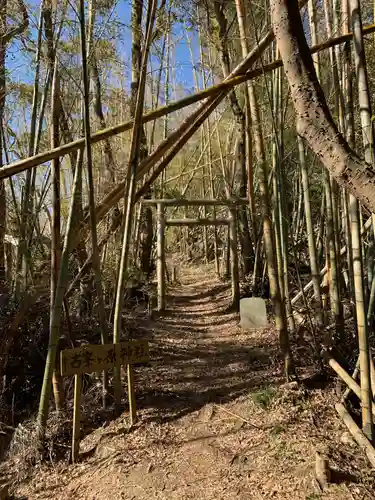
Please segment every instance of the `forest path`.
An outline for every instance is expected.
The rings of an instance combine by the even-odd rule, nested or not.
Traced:
[[[332,485],[327,493],[315,497],[313,478],[316,448],[323,445],[333,448],[333,466],[339,458],[337,447],[343,429],[334,413],[331,393],[316,391],[307,397],[303,391],[277,388],[282,382],[276,332],[271,329],[246,334],[239,329],[237,315],[225,312],[230,300],[230,286],[213,278],[213,268],[209,267],[185,270],[181,277],[181,284],[170,289],[166,313],[142,326],[146,336],[151,341],[152,367],[136,369],[137,397],[139,421],[129,432],[127,414],[87,435],[81,443],[81,452],[96,447],[95,454],[76,465],[57,464],[52,467],[44,465],[34,471],[30,482],[19,487],[15,498],[96,500],[115,499],[138,500],[162,499],[169,500],[242,500],[262,499],[293,500],[373,498],[366,485]]]

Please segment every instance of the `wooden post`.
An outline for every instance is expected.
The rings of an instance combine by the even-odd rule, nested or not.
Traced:
[[[73,424],[72,447],[72,463],[77,463],[79,454],[80,432],[80,413],[81,415],[80,407],[80,403],[82,387],[82,374],[75,374],[74,397],[74,401]]]
[[[135,424],[137,419],[136,414],[136,403],[135,399],[134,380],[134,371],[133,366],[129,364],[127,367],[128,388],[129,408],[130,421],[131,425]]]
[[[236,215],[236,210],[232,208],[230,210],[230,220],[229,231],[230,237],[231,269],[232,293],[232,303],[236,310],[239,310],[239,302],[240,298],[239,281],[238,256],[237,249],[237,238]]]
[[[158,203],[157,208],[157,287],[158,291],[157,294],[158,299],[157,304],[157,310],[162,312],[165,308],[165,255],[164,257],[165,249],[165,226],[164,203]]]

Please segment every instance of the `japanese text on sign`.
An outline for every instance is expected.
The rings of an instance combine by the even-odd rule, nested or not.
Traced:
[[[61,375],[66,376],[86,373],[99,372],[117,365],[124,365],[145,362],[149,361],[149,349],[148,342],[143,340],[137,340],[135,341],[130,341],[117,344],[91,345],[86,345],[73,349],[68,349],[61,352]]]

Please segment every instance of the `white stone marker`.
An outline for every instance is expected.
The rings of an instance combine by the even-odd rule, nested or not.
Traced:
[[[240,300],[240,325],[243,329],[247,330],[252,329],[265,328],[269,326],[267,318],[266,304],[264,299],[255,297],[249,298],[244,298]]]

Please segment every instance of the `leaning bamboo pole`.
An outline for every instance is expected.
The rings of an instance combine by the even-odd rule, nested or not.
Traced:
[[[65,234],[64,245],[61,257],[54,304],[51,314],[50,321],[50,335],[42,387],[40,399],[37,423],[38,423],[38,431],[40,440],[44,438],[47,419],[48,415],[52,376],[56,361],[57,345],[60,333],[60,328],[64,296],[67,285],[68,277],[68,266],[74,239],[74,216],[78,207],[79,197],[79,186],[81,182],[82,174],[82,162],[78,161],[76,167],[73,185],[73,189],[70,203],[68,220]]]
[[[241,65],[239,72],[236,76],[231,75],[229,79],[192,95],[171,103],[167,105],[142,116],[141,124],[144,124],[216,95],[229,90],[235,86],[272,71],[282,66],[282,61],[278,60],[253,70],[247,70],[248,61],[244,69]],[[0,171],[0,179],[9,177],[30,169],[49,161],[59,156],[63,156],[83,148],[85,143],[85,139],[81,138],[74,141],[42,153],[19,160],[3,167]],[[99,131],[91,135],[91,143],[93,144],[122,133],[131,130],[133,126],[133,121],[131,120]],[[349,33],[324,42],[311,48],[311,53],[314,54],[322,51],[334,46],[339,45],[352,40],[354,33]],[[375,23],[362,29],[364,35],[375,33]],[[273,41],[267,34],[267,42]],[[255,61],[252,59],[251,64]]]
[[[129,157],[129,163],[125,185],[124,194],[126,209],[122,238],[122,245],[118,273],[115,309],[114,318],[113,343],[119,343],[121,334],[122,324],[122,311],[126,272],[128,266],[133,214],[135,191],[141,141],[141,121],[143,113],[145,95],[147,66],[157,6],[157,0],[149,0],[147,18],[147,32],[143,50],[141,57],[141,69],[138,90],[136,97],[133,131]],[[128,383],[130,412],[131,424],[135,423],[136,418],[134,394],[133,386],[132,382],[133,378],[132,366],[128,364]],[[120,408],[121,398],[121,388],[120,365],[115,365],[115,403],[117,408]],[[141,30],[140,26],[133,26],[133,29]]]
[[[375,452],[374,448],[371,443],[368,439],[362,432],[350,415],[342,403],[336,403],[335,408],[339,415],[358,444],[365,452],[369,460],[373,467],[375,467]]]

